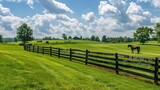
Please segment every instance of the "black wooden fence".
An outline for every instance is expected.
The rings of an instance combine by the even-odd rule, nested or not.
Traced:
[[[70,49],[57,48],[53,47],[35,46],[29,45],[25,45],[24,48],[24,50],[31,52],[34,52],[44,54],[48,54],[51,56],[56,56],[59,58],[66,58],[70,60],[70,61],[74,60],[85,63],[86,65],[89,64],[90,64],[102,67],[109,68],[115,70],[118,75],[119,71],[125,72],[136,75],[140,76],[145,78],[154,80],[154,84],[155,82],[157,84],[160,79],[160,78],[157,78],[160,76],[160,72],[158,72],[158,70],[160,67],[158,64],[159,64],[159,62],[158,58],[147,58],[131,56],[122,54],[114,53],[95,52],[93,52],[88,50]]]

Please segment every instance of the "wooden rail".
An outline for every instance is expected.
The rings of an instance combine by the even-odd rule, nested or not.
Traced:
[[[153,80],[155,84],[158,84],[160,73],[158,70],[160,68],[159,63],[159,62],[158,58],[147,58],[132,56],[122,54],[114,53],[95,52],[93,52],[88,50],[70,49],[72,48],[68,49],[63,48],[49,47],[39,46],[25,45],[24,48],[24,50],[31,52],[41,53],[43,54],[47,54],[51,56],[55,56],[59,58],[65,58],[70,60],[70,61],[74,60],[85,63],[85,65],[91,64],[94,65],[98,66],[112,69],[116,71],[116,74],[119,74],[120,71],[132,74],[143,77],[149,79]]]

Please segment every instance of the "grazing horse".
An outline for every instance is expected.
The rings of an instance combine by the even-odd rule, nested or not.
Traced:
[[[134,50],[137,49],[137,53],[141,52],[140,51],[140,46],[138,46],[128,45],[128,49],[130,47],[132,51],[133,54],[134,52]]]

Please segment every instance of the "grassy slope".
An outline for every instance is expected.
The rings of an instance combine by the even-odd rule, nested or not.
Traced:
[[[160,87],[140,81],[117,75],[113,73],[107,72],[103,70],[97,69],[94,67],[85,66],[85,65],[73,62],[68,61],[70,60],[63,59],[59,59],[57,58],[39,54],[23,51],[22,47],[17,46],[5,45],[0,45],[0,89],[4,90],[17,89],[49,89],[53,90],[58,89],[64,90],[62,89],[75,90],[83,90],[81,89],[90,90],[110,90],[114,89],[127,90],[140,90],[138,89],[145,90],[159,90],[160,88]]]
[[[64,48],[71,48],[86,49],[93,51],[107,52],[112,53],[117,53],[129,55],[136,56],[149,57],[151,58],[160,57],[160,47],[157,43],[156,41],[151,41],[144,45],[139,44],[141,43],[135,42],[129,44],[138,45],[141,47],[141,51],[140,54],[137,54],[137,52],[135,49],[135,53],[131,53],[131,49],[127,47],[128,43],[122,44],[114,44],[116,43],[111,44],[99,42],[88,41],[82,40],[76,40],[78,41],[74,40],[69,41],[65,40],[67,41],[61,40],[50,40],[52,41],[48,41],[51,43],[47,45],[50,46]],[[44,40],[42,43],[38,43],[35,41],[30,42],[34,44],[46,45]],[[65,42],[65,44],[55,44],[58,43],[62,43]]]

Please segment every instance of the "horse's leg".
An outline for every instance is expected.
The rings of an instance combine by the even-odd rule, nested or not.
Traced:
[[[137,53],[140,53],[140,49],[137,49]]]
[[[134,53],[133,47],[132,49],[132,53]]]

